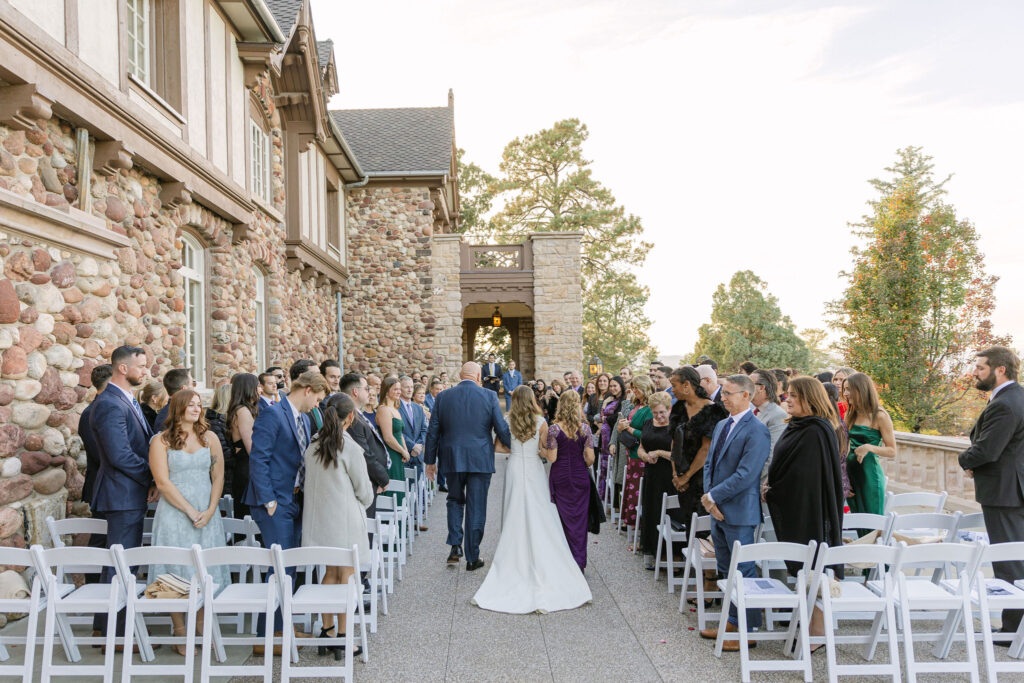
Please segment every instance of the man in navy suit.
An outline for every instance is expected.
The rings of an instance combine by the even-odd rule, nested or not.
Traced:
[[[81,499],[91,504],[95,482],[100,465],[99,450],[90,423],[93,408],[97,399],[106,387],[113,373],[112,365],[108,364],[102,364],[93,368],[90,374],[90,381],[96,392],[92,402],[84,409],[80,417],[78,430],[86,455],[87,464]],[[105,540],[99,535],[97,538],[102,543],[93,547],[105,547]],[[99,518],[101,514],[93,510],[93,517]],[[91,547],[94,542],[90,541]]]
[[[115,349],[111,356],[112,375],[106,389],[98,395],[91,405],[90,416],[86,423],[91,432],[100,462],[93,489],[91,505],[107,522],[106,548],[118,544],[126,548],[138,547],[142,544],[143,525],[148,503],[157,497],[148,461],[149,443],[152,433],[142,413],[141,406],[131,392],[143,383],[147,375],[147,357],[143,348],[122,346]],[[106,616],[95,615],[94,630],[105,635]],[[113,572],[108,568],[103,571],[102,582],[110,582]],[[119,621],[119,631],[123,626],[123,616]]]
[[[506,411],[510,410],[511,396],[515,389],[522,384],[522,375],[516,368],[516,364],[514,360],[510,360],[507,371],[502,375],[502,385],[504,390]]]
[[[411,456],[408,464],[414,467],[421,474],[424,470],[424,466],[422,456],[427,430],[426,414],[421,406],[413,402],[414,384],[412,378],[407,375],[400,378],[401,393],[399,409],[403,423],[403,435],[406,447]],[[427,531],[428,527],[420,524],[419,531]]]
[[[169,412],[169,399],[180,390],[184,388],[191,388],[193,384],[189,369],[178,368],[167,371],[162,380],[163,385],[168,396],[168,401],[157,414],[153,426],[153,431],[156,433],[162,432]]]
[[[480,568],[484,563],[478,556],[486,520],[487,491],[494,469],[494,449],[492,431],[503,445],[510,446],[511,438],[508,424],[503,417],[496,394],[481,387],[481,368],[477,363],[469,362],[464,365],[460,374],[461,383],[437,395],[426,437],[425,456],[428,477],[434,479],[439,468],[447,477],[448,545],[452,546],[447,562],[456,565],[463,553],[462,547],[465,540],[466,569],[470,571]]]
[[[301,510],[296,500],[303,483],[303,455],[311,439],[310,419],[307,413],[322,401],[329,389],[326,379],[315,369],[304,373],[292,381],[290,393],[272,406],[261,408],[253,426],[249,484],[242,501],[250,507],[250,514],[260,529],[264,548],[277,544],[283,549],[295,548],[300,539]],[[280,610],[275,613],[275,633],[281,631],[282,625]],[[257,632],[262,636],[265,632],[264,616],[260,615]],[[254,654],[262,655],[262,646],[254,646]]]
[[[493,354],[489,354],[487,363],[482,367],[483,386],[497,394],[501,385],[501,380],[503,372],[500,364],[496,362],[496,356]]]
[[[753,415],[751,400],[755,388],[749,377],[740,374],[729,376],[721,390],[723,404],[730,416],[716,426],[704,468],[704,495],[701,501],[712,516],[711,536],[714,544],[719,575],[724,578],[730,566],[733,543],[738,540],[744,545],[753,544],[755,527],[762,521],[759,488],[761,472],[769,456],[770,436],[768,428]],[[761,610],[747,610],[747,629],[752,630],[761,625]],[[739,569],[744,577],[756,577],[756,570],[753,562],[739,564]],[[731,606],[726,630],[734,633],[737,629],[736,608]],[[739,651],[739,640],[725,640],[723,650]],[[701,637],[712,639],[717,637],[718,628],[701,630]]]

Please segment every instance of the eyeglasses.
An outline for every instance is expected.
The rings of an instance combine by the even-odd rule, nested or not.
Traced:
[[[721,394],[723,397],[746,393],[748,392],[742,391],[736,391],[730,392],[723,389],[722,388]]]

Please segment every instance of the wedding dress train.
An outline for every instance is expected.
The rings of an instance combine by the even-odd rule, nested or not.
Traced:
[[[482,608],[493,611],[518,614],[573,609],[593,600],[586,580],[571,553],[555,506],[551,501],[545,470],[538,453],[538,437],[535,429],[533,438],[523,443],[513,437],[505,478],[502,530],[490,569],[483,583],[471,601]],[[544,418],[538,417],[537,430]]]

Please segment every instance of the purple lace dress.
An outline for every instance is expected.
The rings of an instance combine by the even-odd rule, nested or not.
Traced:
[[[603,418],[600,429],[600,436],[599,473],[598,488],[600,496],[604,499],[609,464],[611,457],[610,448],[615,422],[613,417],[618,411],[619,403],[618,399],[613,399],[602,409],[601,414]]]
[[[549,487],[552,501],[556,506],[568,544],[574,558],[582,571],[586,565],[587,535],[590,487],[590,474],[584,458],[585,448],[592,438],[589,426],[583,423],[577,438],[570,438],[554,423],[548,430],[547,448],[557,448],[557,457],[549,472]]]

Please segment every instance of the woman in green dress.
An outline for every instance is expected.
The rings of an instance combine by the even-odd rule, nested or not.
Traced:
[[[398,408],[401,395],[401,387],[398,378],[390,376],[383,381],[380,391],[380,403],[375,414],[376,423],[389,453],[389,475],[391,480],[405,481],[405,463],[411,458],[404,444],[404,425]],[[401,505],[404,500],[404,494],[390,491],[383,494],[392,496],[396,498],[396,504]]]
[[[893,424],[890,416],[880,404],[875,384],[865,373],[853,373],[846,378],[844,384],[844,394],[848,406],[845,419],[849,434],[849,453],[847,457],[847,468],[851,489],[850,496],[847,500],[851,513],[884,514],[885,500],[885,477],[879,457],[896,458],[896,448]]]

